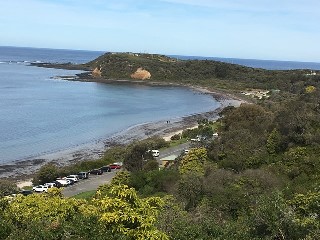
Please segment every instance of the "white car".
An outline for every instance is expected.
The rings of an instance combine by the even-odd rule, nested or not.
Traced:
[[[159,154],[159,150],[151,150],[153,158],[154,157],[159,157],[160,153]]]
[[[193,142],[200,142],[201,140],[200,136],[196,136],[196,138],[189,139]]]
[[[62,186],[66,186],[70,185],[70,180],[65,179],[61,179],[59,178],[55,180],[60,183],[61,183]]]
[[[45,183],[44,186],[48,186],[49,188],[54,187],[56,187],[56,184],[54,183]]]
[[[40,185],[33,187],[33,191],[38,192],[47,192],[50,187],[48,186],[43,185]]]
[[[121,166],[123,166],[123,162],[114,162],[113,164]]]
[[[65,179],[69,180],[70,179],[74,181],[74,182],[78,182],[79,180],[79,179],[78,175],[70,175],[65,178]]]

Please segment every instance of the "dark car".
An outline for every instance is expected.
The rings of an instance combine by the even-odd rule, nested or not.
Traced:
[[[23,190],[19,192],[21,194],[25,196],[32,194],[33,194],[33,191],[31,190]]]
[[[88,177],[88,172],[79,172],[78,175],[79,179],[88,179],[89,175]]]
[[[98,169],[102,170],[104,172],[111,172],[111,168],[108,166],[104,166]]]
[[[121,165],[114,164],[110,164],[109,167],[112,169],[121,169]]]
[[[58,181],[52,181],[54,182],[51,182],[55,184],[55,187],[60,188],[64,186]]]
[[[74,185],[75,181],[71,179],[67,179],[65,180],[69,181],[69,185]]]
[[[100,169],[94,169],[89,172],[91,174],[100,175],[104,172]]]

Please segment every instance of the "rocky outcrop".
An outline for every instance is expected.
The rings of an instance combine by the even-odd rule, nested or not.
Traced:
[[[151,73],[148,71],[142,68],[138,68],[134,73],[130,75],[131,78],[136,79],[143,80],[150,79],[151,77]]]
[[[97,68],[97,66],[92,72],[92,76],[95,78],[100,78],[101,76],[101,68]]]

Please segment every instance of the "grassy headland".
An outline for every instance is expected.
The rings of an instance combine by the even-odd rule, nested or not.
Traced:
[[[145,83],[154,82],[165,84],[178,84],[205,87],[211,89],[231,92],[248,89],[278,89],[284,91],[288,90],[293,83],[303,83],[309,79],[310,70],[268,70],[243,66],[234,64],[210,60],[182,60],[162,55],[156,54],[126,53],[105,53],[105,54],[88,63],[79,65],[69,64],[34,64],[38,66],[90,71],[89,74],[80,74],[81,80],[93,81],[97,81],[101,82],[111,80],[143,80]],[[320,71],[316,71],[319,77]]]

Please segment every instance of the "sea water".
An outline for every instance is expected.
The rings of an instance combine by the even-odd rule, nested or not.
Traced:
[[[29,62],[39,61],[46,62],[86,62],[101,54],[64,50],[55,51],[27,49],[20,49],[13,48],[13,53],[7,50],[6,54],[0,49],[0,86],[0,164],[35,156],[39,154],[61,150],[92,141],[110,136],[138,124],[156,121],[166,121],[173,118],[216,109],[221,105],[212,96],[201,94],[184,87],[147,86],[128,84],[109,84],[69,81],[53,78],[57,76],[73,75],[80,72],[57,69],[51,69],[29,66]]]

